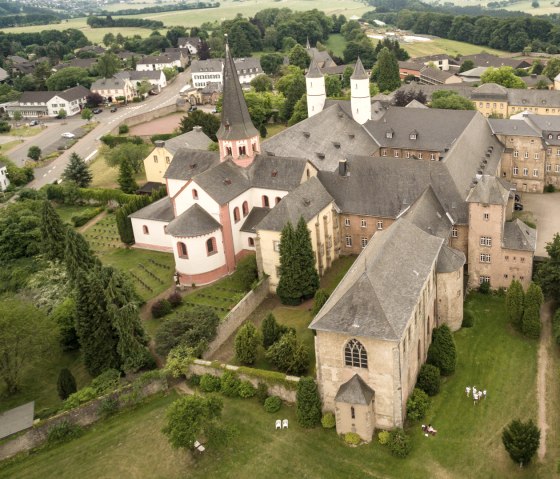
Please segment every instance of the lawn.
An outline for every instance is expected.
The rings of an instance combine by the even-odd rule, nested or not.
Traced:
[[[20,127],[15,127],[11,129],[9,133],[4,134],[8,136],[27,137],[31,137],[36,135],[42,132],[43,128],[40,126],[36,126],[32,127],[28,126],[18,126]]]
[[[118,188],[118,182],[119,168],[108,166],[103,155],[99,153],[88,165],[93,176],[93,180],[91,186],[93,188],[104,188],[113,189]],[[146,176],[143,170],[141,172],[136,174],[135,177],[136,182],[140,185],[146,182]]]
[[[187,477],[193,479],[213,477],[220,478],[265,477],[270,479],[292,477],[331,479],[348,478],[391,478],[424,479],[428,477],[449,478],[530,478],[553,477],[556,457],[521,470],[508,457],[501,443],[501,429],[513,418],[536,417],[535,386],[536,360],[536,342],[526,340],[510,329],[506,321],[502,297],[473,295],[467,306],[475,314],[474,328],[462,330],[455,334],[458,353],[457,372],[445,381],[439,395],[435,397],[426,422],[430,422],[440,431],[436,437],[424,438],[417,423],[410,427],[413,449],[408,459],[398,459],[391,456],[386,448],[375,442],[355,448],[346,447],[333,431],[320,428],[305,431],[296,424],[294,406],[285,406],[276,414],[267,414],[255,400],[224,399],[223,423],[234,426],[240,433],[229,447],[213,450],[208,447],[204,455],[193,458],[188,454],[173,452],[161,432],[165,411],[174,396],[158,398],[132,411],[124,413],[97,425],[82,437],[70,443],[38,453],[0,469],[0,476],[14,478],[78,477],[82,479],[125,476],[137,478],[164,477],[168,479]],[[488,397],[476,406],[464,395],[466,384],[488,389]],[[278,418],[288,418],[290,426],[288,430],[275,431],[274,420]]]
[[[409,53],[411,57],[416,57],[437,54],[447,54],[452,56],[463,55],[470,55],[485,52],[501,56],[512,56],[509,53],[493,49],[483,46],[479,46],[463,42],[438,38],[436,38],[431,42],[403,43],[402,41],[401,46]]]
[[[87,210],[92,210],[96,207],[91,207],[79,205],[69,205],[53,203],[57,213],[65,223],[71,223],[71,218],[74,216],[79,215]]]
[[[281,132],[287,128],[287,125],[286,125],[282,123],[275,123],[273,124],[268,124],[266,125],[267,131],[267,138],[270,138]]]
[[[0,144],[0,155],[7,153],[10,150],[16,146],[22,143],[22,140],[16,140],[12,141],[8,141],[10,142]]]
[[[331,34],[328,39],[326,45],[327,49],[332,51],[335,55],[341,58],[343,57],[343,53],[346,46],[347,42],[341,34]]]
[[[90,380],[89,376],[82,363],[79,352],[72,352],[62,353],[56,344],[54,351],[37,360],[24,370],[22,377],[22,385],[20,393],[10,396],[5,396],[6,392],[3,382],[0,383],[0,412],[35,400],[35,414],[47,409],[58,408],[62,402],[58,396],[56,386],[59,372],[63,368],[69,368],[76,379],[79,388],[84,387]]]

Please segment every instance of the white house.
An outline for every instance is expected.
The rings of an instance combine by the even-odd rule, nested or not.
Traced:
[[[56,117],[62,109],[66,111],[67,116],[72,116],[78,114],[87,101],[87,97],[91,91],[82,86],[76,86],[61,92],[51,91],[34,91],[24,92],[21,96],[18,102],[14,102],[5,109],[11,117],[18,110],[24,118],[51,117]]]
[[[4,163],[0,162],[0,191],[3,191],[2,192],[6,190],[10,184],[10,182],[7,176],[7,167]]]
[[[137,86],[143,81],[147,81],[153,86],[152,90],[160,91],[167,86],[167,83],[165,75],[162,70],[157,70],[153,71],[123,71],[113,75],[117,78],[124,79],[129,79],[133,86]]]
[[[114,78],[108,78],[96,80],[91,87],[91,91],[100,95],[110,102],[115,102],[119,98],[123,98],[127,101],[131,101],[134,96],[136,96],[136,90],[134,84],[129,79],[113,77]]]
[[[190,54],[194,55],[198,54],[198,50],[201,40],[199,37],[180,37],[178,40],[178,48],[187,49]]]
[[[186,66],[188,59],[182,52],[178,51],[176,52],[167,52],[157,56],[147,56],[138,61],[136,65],[136,71],[149,71],[162,70],[165,68],[183,68]]]
[[[194,60],[191,65],[192,85],[197,88],[204,88],[210,83],[216,83],[221,86],[223,83],[223,73],[224,63],[223,59],[210,59],[208,60]],[[241,85],[248,85],[253,78],[263,73],[259,58],[239,58],[234,60],[237,75]]]

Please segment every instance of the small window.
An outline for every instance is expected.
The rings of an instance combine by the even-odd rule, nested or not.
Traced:
[[[192,192],[193,199],[198,200],[198,193],[196,189],[193,189]]]
[[[479,277],[479,284],[487,283],[490,284],[490,277],[484,275]]]
[[[366,219],[362,218],[361,221],[361,226],[362,228],[366,228],[367,224]]]
[[[273,241],[273,250],[276,252],[280,252],[280,241]]]
[[[524,158],[527,159],[529,158],[529,154],[526,150],[524,153]]]
[[[208,255],[212,255],[216,253],[217,253],[217,245],[214,236],[206,241],[206,245],[207,253]]]
[[[539,175],[539,171],[538,169],[534,169],[533,172],[533,177],[538,177]]]
[[[180,258],[188,259],[188,254],[186,245],[182,242],[178,242],[177,245],[178,254]]]
[[[387,156],[387,149],[382,149],[382,156],[385,156],[383,157]]]
[[[491,262],[491,258],[490,254],[485,253],[481,253],[479,257],[481,263],[489,263]]]
[[[248,245],[249,247],[253,247],[255,246],[254,239],[251,237],[249,237],[248,240]]]
[[[513,175],[516,176],[517,176],[519,172],[519,168],[517,167],[513,167]]]
[[[350,220],[349,218],[345,218],[345,226],[348,226],[346,227],[350,226]]]
[[[361,240],[361,246],[363,250],[367,245],[368,243],[368,241],[367,237],[362,237]]]
[[[158,163],[158,157],[157,155],[153,155],[153,157],[154,163]]]
[[[480,239],[480,246],[486,246],[491,247],[492,245],[492,238],[487,236],[481,236]]]
[[[240,221],[240,212],[238,207],[235,207],[233,211],[234,222],[237,223]]]
[[[345,237],[345,241],[346,247],[352,247],[352,237],[348,235]]]
[[[418,158],[421,159],[423,159],[423,153],[421,152],[418,153]]]
[[[528,168],[523,168],[523,176],[528,176]]]
[[[537,152],[538,153],[534,153],[534,159],[537,160],[539,159],[539,153]]]
[[[148,235],[149,235],[149,229],[147,225],[143,225],[142,230],[143,228],[143,234]]]
[[[513,155],[516,159],[519,155],[519,151],[517,150],[515,150]]]
[[[166,164],[170,164],[170,160],[171,161],[169,156],[166,156],[165,158]]]
[[[225,147],[226,152],[226,156],[232,156],[232,149],[233,148],[225,146],[227,147]]]
[[[246,156],[246,147],[244,146],[239,146],[239,156]]]
[[[351,408],[351,419],[355,419],[355,409],[352,405]]]
[[[281,200],[281,198],[280,197],[276,197],[275,200],[275,204],[278,204]]]
[[[377,230],[382,230],[383,228],[383,222],[384,221],[380,220],[378,221],[377,222]]]
[[[457,238],[458,236],[458,231],[456,226],[453,226],[451,232],[452,239],[453,238]]]
[[[430,160],[433,160],[431,161],[435,160],[435,153],[430,153]]]
[[[490,220],[489,219],[489,213],[484,213],[483,215],[483,219],[486,221]]]
[[[246,217],[248,215],[249,211],[248,202],[246,201],[244,201],[242,205],[243,218],[244,217]]]
[[[265,207],[270,207],[269,200],[268,196],[264,195],[262,197],[262,206]]]

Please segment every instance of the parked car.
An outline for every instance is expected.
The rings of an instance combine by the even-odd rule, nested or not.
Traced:
[[[96,108],[91,111],[95,114],[99,114],[102,113],[102,109],[98,108]]]
[[[33,120],[28,124],[31,126],[36,126],[40,124],[39,120]]]
[[[70,139],[75,138],[75,134],[74,134],[70,132],[66,132],[61,134],[61,136],[64,138],[68,138]]]
[[[518,203],[521,201],[521,197],[520,195],[516,193],[514,196],[515,200],[515,202],[519,202]]]
[[[115,106],[113,106],[110,110],[111,113],[113,113],[117,111],[117,107]]]
[[[516,202],[514,205],[514,210],[517,211],[523,211],[524,207],[523,209],[523,204]]]

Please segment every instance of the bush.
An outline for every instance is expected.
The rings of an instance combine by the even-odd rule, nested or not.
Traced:
[[[447,325],[443,325],[434,329],[432,342],[428,350],[427,359],[428,363],[438,367],[443,376],[448,376],[454,373],[457,360],[456,349],[453,337],[451,331]]]
[[[69,410],[74,408],[97,397],[98,395],[95,389],[91,387],[85,387],[76,392],[77,393],[72,394],[65,400],[63,408],[65,410]]]
[[[11,129],[11,125],[6,121],[0,121],[0,133],[6,133],[10,131]]]
[[[547,184],[544,190],[545,193],[554,193],[556,190],[554,185],[552,184]]]
[[[76,438],[80,436],[83,431],[81,427],[66,420],[63,420],[49,429],[47,435],[47,443],[51,445],[56,444],[67,442]]]
[[[355,446],[359,445],[362,441],[361,437],[356,433],[352,432],[347,432],[349,433],[344,434],[344,441],[349,445]]]
[[[420,389],[426,393],[430,396],[434,396],[439,393],[441,383],[440,370],[436,366],[429,364],[423,364],[421,367],[416,384],[416,388]]]
[[[474,317],[471,311],[465,309],[463,313],[463,320],[461,326],[463,328],[470,328],[474,326]]]
[[[234,373],[230,371],[226,371],[221,378],[221,386],[220,390],[224,396],[229,397],[238,397],[239,393],[240,381]]]
[[[246,322],[238,331],[235,337],[234,345],[236,358],[243,364],[253,364],[257,357],[257,352],[260,341],[260,336],[257,329],[251,322]]]
[[[118,145],[125,143],[142,144],[143,142],[142,138],[136,136],[132,137],[124,137],[109,135],[105,135],[100,138],[101,141],[110,148],[113,148]]]
[[[383,445],[387,445],[389,443],[390,437],[390,432],[388,431],[380,431],[378,434],[378,440],[379,444]]]
[[[167,300],[173,309],[174,309],[181,305],[183,301],[183,299],[179,292],[173,292],[175,293],[171,293],[168,297]]]
[[[256,255],[251,254],[245,257],[239,261],[236,270],[236,275],[245,291],[250,291],[254,282],[258,279],[258,273],[256,259]]]
[[[74,226],[75,227],[79,227],[84,225],[103,211],[104,207],[98,207],[100,208],[88,209],[80,214],[72,217],[71,220]]]
[[[196,374],[192,374],[186,378],[187,383],[191,386],[193,387],[197,387],[200,386],[201,378],[201,376]]]
[[[323,428],[327,429],[331,429],[335,427],[336,425],[336,420],[334,414],[331,412],[326,412],[321,419],[321,423]]]
[[[295,333],[291,332],[284,335],[267,350],[266,358],[271,361],[274,366],[285,373],[299,375],[305,372],[309,365],[309,353],[306,347],[296,337]]]
[[[556,344],[560,346],[560,309],[558,309],[555,314],[553,318],[553,333]]]
[[[101,416],[106,418],[118,412],[119,407],[119,403],[117,399],[118,398],[110,397],[101,401],[99,405],[98,411]]]
[[[326,302],[329,298],[329,294],[323,289],[318,289],[315,294],[314,297],[314,305],[312,311],[313,316],[315,316]]]
[[[275,343],[286,331],[286,327],[278,323],[272,313],[269,313],[263,321],[261,325],[261,329],[263,341],[263,345],[266,350]]]
[[[174,133],[168,133],[166,134],[157,134],[150,137],[150,141],[155,144],[156,141],[166,141],[178,135]]]
[[[407,416],[409,420],[416,421],[420,420],[425,417],[426,413],[429,408],[430,404],[430,400],[427,394],[421,389],[415,388],[410,396],[407,401]]]
[[[270,413],[274,413],[279,411],[282,405],[282,401],[279,397],[275,396],[269,396],[264,402],[264,408],[266,412]]]
[[[92,380],[90,387],[94,389],[97,395],[101,395],[111,391],[115,390],[119,387],[121,374],[120,371],[113,369],[108,369]]]
[[[204,392],[216,392],[220,391],[221,387],[221,381],[220,377],[215,376],[208,374],[203,374],[200,379],[200,389]]]
[[[120,126],[119,124],[118,132],[120,135],[125,134],[127,134],[129,131],[129,126],[125,124],[121,124]]]
[[[298,383],[296,397],[296,414],[297,420],[300,426],[308,428],[314,427],[320,423],[321,419],[321,402],[315,380],[310,377],[302,377]]]
[[[480,285],[478,289],[478,291],[482,294],[489,294],[490,292],[490,283],[487,281],[483,281]]]
[[[265,383],[259,382],[257,387],[256,394],[257,399],[261,404],[265,404],[264,403],[269,396],[268,391],[268,385]]]
[[[151,313],[153,318],[160,318],[165,316],[171,312],[173,308],[169,301],[165,299],[161,299],[154,303],[151,308]]]
[[[238,393],[241,398],[250,398],[255,396],[256,392],[256,390],[250,381],[242,381],[241,382],[239,386]]]
[[[411,445],[410,440],[406,433],[401,429],[396,429],[392,431],[391,430],[388,444],[391,454],[394,456],[402,458],[406,457],[411,451]]]

